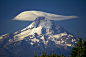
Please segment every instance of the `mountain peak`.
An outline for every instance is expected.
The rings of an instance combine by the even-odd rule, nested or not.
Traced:
[[[45,19],[45,17],[44,16],[40,16],[38,17],[34,20],[39,19]]]
[[[0,36],[0,42],[1,46],[2,46],[6,49],[13,53],[13,54],[18,51],[15,50],[19,50],[19,54],[21,52],[20,49],[26,50],[24,51],[24,55],[26,51],[27,52],[30,51],[30,53],[35,51],[33,50],[37,51],[39,50],[40,52],[42,48],[46,47],[45,49],[50,53],[48,50],[50,50],[48,49],[52,50],[52,52],[54,51],[59,54],[60,53],[64,52],[64,53],[70,50],[71,50],[71,49],[77,42],[77,38],[73,35],[72,34],[67,32],[65,29],[58,25],[54,23],[54,21],[49,19],[49,18],[42,16],[40,16],[36,18],[35,19],[30,25],[25,28],[21,30],[11,34],[7,34]],[[62,51],[60,52],[58,52],[59,49],[59,51]],[[39,49],[37,50],[35,49]],[[20,55],[19,57],[21,57]]]
[[[44,21],[51,20],[43,16],[40,16],[38,17],[33,21],[42,21],[40,20]]]

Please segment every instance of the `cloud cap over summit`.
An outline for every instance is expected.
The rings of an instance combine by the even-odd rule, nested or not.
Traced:
[[[40,11],[26,11],[22,12],[18,15],[15,17],[13,17],[15,18],[11,20],[15,20],[26,21],[31,21],[36,20],[34,19],[40,16],[43,16],[51,20],[56,20],[56,21],[69,19],[78,18],[77,16],[66,16],[53,14]]]

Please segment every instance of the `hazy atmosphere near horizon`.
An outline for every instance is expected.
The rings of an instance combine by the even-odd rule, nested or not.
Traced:
[[[84,40],[86,37],[86,0],[0,0],[0,35],[2,35],[8,33],[13,33],[24,28],[29,25],[32,21],[26,21],[12,20],[12,19],[22,12],[25,11],[32,11],[30,10],[40,11],[53,14],[64,16],[77,16],[77,18],[67,19],[57,21],[59,20],[55,20],[55,22],[56,24],[61,26],[69,32],[77,36],[78,36],[78,30],[79,32],[79,37],[82,37]]]

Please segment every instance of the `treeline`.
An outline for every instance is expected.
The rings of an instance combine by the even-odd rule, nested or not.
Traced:
[[[52,53],[53,54],[46,54],[48,53],[44,51],[44,48],[40,56],[38,56],[38,54],[33,53],[36,55],[33,57],[65,57],[63,54],[59,56],[60,55],[56,55]]]
[[[70,56],[67,57],[71,57],[86,57],[86,41],[83,41],[81,37],[80,39],[79,37],[77,45],[72,48],[72,52],[71,52]],[[62,55],[64,54],[60,55],[56,55],[52,53],[53,54],[46,54],[48,53],[44,51],[44,48],[40,56],[39,55],[34,53],[35,56],[33,57],[65,57],[67,56]]]

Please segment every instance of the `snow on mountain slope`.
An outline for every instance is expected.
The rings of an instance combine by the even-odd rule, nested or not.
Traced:
[[[32,30],[30,29],[27,30],[22,32],[21,33],[14,36],[14,40],[19,41],[19,40],[23,40],[25,36],[26,37],[30,35],[33,35],[35,33],[39,34],[40,36],[42,27],[41,26],[37,28],[33,28]]]
[[[53,14],[40,11],[36,11],[32,10],[34,11],[25,11],[16,16],[13,20],[17,20],[26,21],[31,21],[36,20],[34,19],[40,16],[43,16],[51,20],[63,20],[68,19],[77,18],[77,16],[66,16]]]
[[[66,36],[68,34],[64,32],[65,33],[62,33],[54,35],[50,35],[50,37],[54,37],[58,39],[59,38],[63,36]]]

